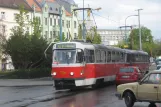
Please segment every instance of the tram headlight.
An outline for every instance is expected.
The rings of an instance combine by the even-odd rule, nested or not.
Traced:
[[[53,72],[52,75],[55,76],[56,76],[56,72]]]
[[[70,75],[73,76],[74,74],[74,72],[70,72]]]
[[[84,70],[83,69],[80,73],[80,75],[83,75],[84,74]]]

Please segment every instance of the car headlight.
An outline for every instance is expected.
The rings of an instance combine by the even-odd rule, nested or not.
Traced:
[[[74,72],[70,72],[70,75],[73,76],[74,74]]]

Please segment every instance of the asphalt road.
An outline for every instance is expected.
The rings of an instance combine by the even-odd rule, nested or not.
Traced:
[[[107,85],[106,87],[93,90],[92,90],[88,88],[75,91],[63,90],[65,91],[58,91],[54,90],[54,88],[50,86],[45,86],[27,87],[0,87],[0,107],[126,107],[124,101],[122,100],[118,100],[116,96],[115,98],[116,87],[113,85]],[[148,107],[148,104],[150,103],[135,103],[134,107]],[[159,106],[157,107],[161,107],[161,105],[157,104]]]

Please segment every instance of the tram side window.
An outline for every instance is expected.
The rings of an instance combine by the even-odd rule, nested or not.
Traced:
[[[94,63],[94,50],[86,50],[85,53],[86,51],[85,55],[86,53],[85,57],[86,55],[86,63]]]
[[[111,52],[109,51],[107,51],[107,57],[106,55],[107,61],[107,62],[111,62]]]
[[[114,50],[112,53],[112,62],[116,62],[115,61],[116,56]]]
[[[127,62],[131,62],[131,54],[127,54]]]
[[[124,62],[124,60],[125,56],[124,53],[121,53],[120,58],[120,62]]]
[[[101,59],[101,55],[100,57],[101,54],[99,50],[96,50],[96,62],[99,63]]]
[[[101,61],[100,62],[104,63],[105,61],[105,51],[101,51]]]

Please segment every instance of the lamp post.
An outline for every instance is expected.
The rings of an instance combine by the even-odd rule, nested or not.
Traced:
[[[127,44],[127,40],[126,29],[126,20],[130,17],[135,16],[139,16],[137,15],[129,15],[131,16],[127,16],[125,20],[125,39]]]
[[[83,1],[83,39],[86,41],[85,33],[84,26],[85,28],[84,23],[84,0]]]

